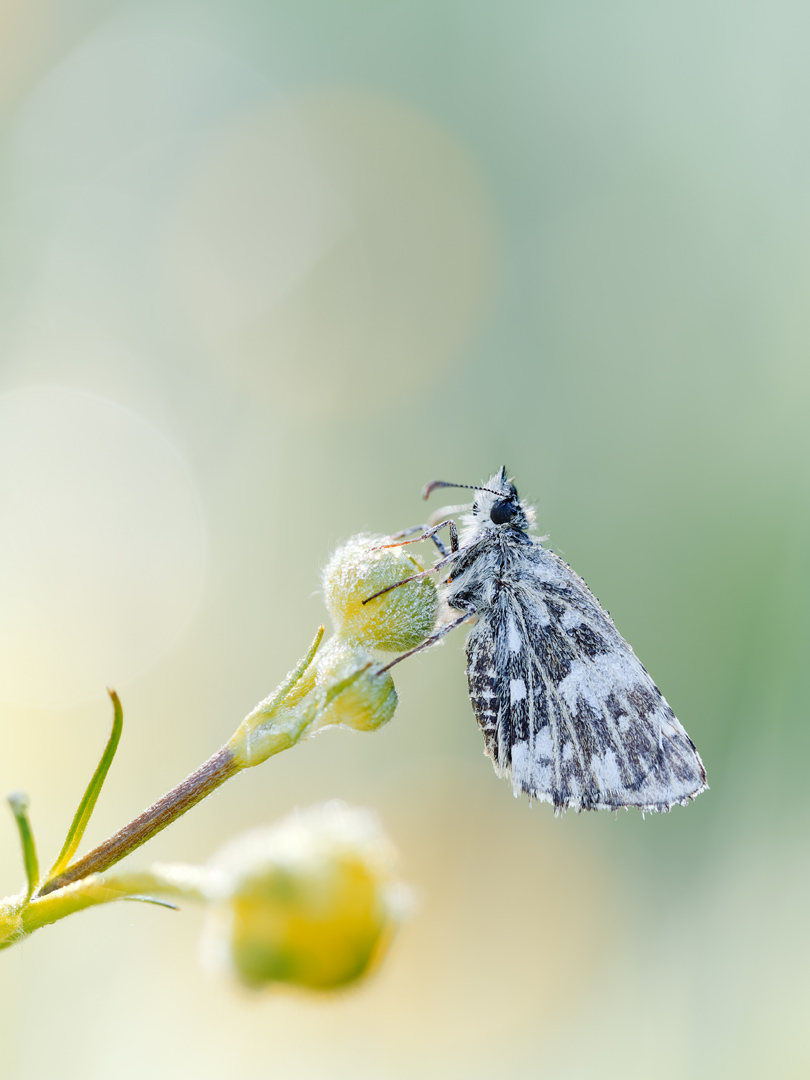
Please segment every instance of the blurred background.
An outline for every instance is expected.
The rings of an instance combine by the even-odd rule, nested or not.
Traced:
[[[584,3],[256,0],[0,0],[0,791],[28,790],[43,863],[53,858],[109,730],[108,683],[122,695],[125,735],[84,847],[87,851],[204,760],[303,653],[324,614],[318,574],[334,546],[357,531],[389,532],[425,519],[420,487],[432,477],[479,483],[505,462],[554,548],[584,576],[653,675],[703,754],[712,790],[666,817],[554,815],[515,799],[484,758],[464,679],[464,632],[396,669],[402,703],[389,727],[374,736],[332,731],[236,780],[129,860],[204,860],[236,832],[331,796],[377,808],[420,904],[375,978],[335,998],[243,993],[197,969],[201,913],[115,904],[49,928],[0,957],[0,1072],[5,1079],[118,1077],[485,1078],[517,1071],[545,1078],[803,1077],[809,1074],[807,720],[810,608],[807,393],[810,382],[810,8],[799,0]],[[11,814],[0,829],[0,893],[17,891],[23,873]]]

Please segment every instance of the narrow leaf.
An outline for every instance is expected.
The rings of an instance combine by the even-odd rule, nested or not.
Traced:
[[[167,901],[144,895],[133,895],[129,896],[121,897],[122,900],[146,903],[167,908],[176,911],[180,910],[178,906]]]
[[[8,800],[15,818],[19,831],[27,880],[27,899],[32,895],[38,883],[39,877],[39,867],[34,838],[27,812],[28,806],[28,797],[22,793],[13,793],[8,796]]]
[[[112,730],[104,751],[76,812],[63,847],[49,875],[49,880],[55,877],[65,869],[78,848],[93,811],[119,744],[123,725],[123,711],[118,697],[114,690],[107,689],[114,707],[114,714]]]
[[[252,715],[260,710],[271,711],[277,704],[281,702],[300,679],[311,663],[319,647],[326,628],[322,624],[316,633],[315,637],[307,653],[293,670],[288,673],[284,680],[269,697],[259,704],[249,715]]]

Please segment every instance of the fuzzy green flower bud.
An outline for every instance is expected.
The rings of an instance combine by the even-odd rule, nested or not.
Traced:
[[[349,984],[367,973],[384,954],[403,908],[403,887],[392,883],[393,849],[373,814],[335,802],[290,815],[274,827],[256,830],[233,842],[208,865],[212,871],[208,937],[205,954],[220,967],[225,966],[245,985],[256,988],[274,984],[289,984],[317,990],[330,990]]]
[[[317,728],[338,724],[361,731],[374,731],[390,720],[396,708],[398,699],[393,680],[388,672],[379,673],[372,657],[361,649],[343,644],[338,638],[332,638],[317,664],[316,684],[323,692],[324,705],[317,715]],[[328,693],[329,688],[345,686],[333,696]]]
[[[435,625],[438,603],[434,582],[428,577],[422,578],[363,603],[379,591],[421,572],[424,568],[416,558],[401,547],[370,550],[377,544],[384,542],[386,538],[360,534],[334,552],[323,574],[324,597],[338,636],[344,641],[382,650],[397,652],[415,647],[431,633]]]

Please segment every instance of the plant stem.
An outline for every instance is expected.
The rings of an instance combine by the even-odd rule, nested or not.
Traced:
[[[227,747],[223,747],[206,762],[127,825],[64,871],[46,882],[38,892],[38,896],[43,896],[94,873],[100,873],[112,866],[166,827],[227,780],[241,770],[241,766]]]
[[[62,853],[50,876],[36,892],[35,899],[43,897],[93,874],[102,873],[162,830],[234,775],[295,744],[304,734],[315,714],[317,702],[297,711],[292,706],[311,689],[310,683],[299,686],[316,653],[324,633],[324,627],[320,626],[307,654],[285,678],[281,685],[246,717],[228,743],[182,782],[95,849],[65,869],[60,865],[68,851],[74,847],[74,834],[80,839],[115,751],[120,733],[122,715],[117,696],[111,694],[115,709],[115,722],[110,740],[79,808]],[[258,728],[261,732],[262,754],[256,754],[252,744]]]

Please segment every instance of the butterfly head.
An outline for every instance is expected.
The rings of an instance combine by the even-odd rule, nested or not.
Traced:
[[[520,500],[516,487],[507,477],[505,465],[482,486],[452,484],[442,481],[434,481],[425,487],[423,494],[425,498],[437,487],[473,487],[475,495],[471,509],[465,520],[466,525],[476,531],[509,528],[514,528],[525,531],[532,527],[534,520],[533,511]]]
[[[520,499],[515,485],[507,478],[506,468],[502,467],[486,484],[476,489],[469,523],[479,528],[516,528],[524,531],[528,529],[533,521],[531,515]]]

